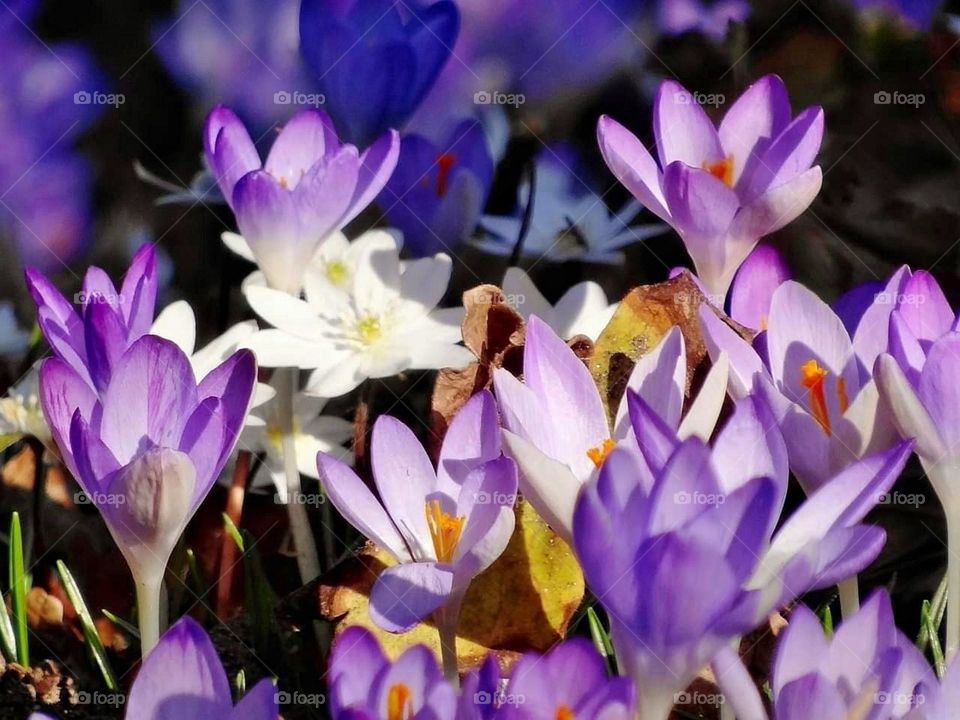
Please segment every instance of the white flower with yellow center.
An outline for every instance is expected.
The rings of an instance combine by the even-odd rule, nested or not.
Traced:
[[[401,264],[397,242],[391,235],[381,232],[367,238],[356,251],[349,284],[343,292],[333,291],[328,282],[304,282],[305,300],[266,287],[265,283],[249,278],[243,290],[252,309],[274,328],[259,331],[244,344],[256,353],[261,367],[295,367],[313,370],[304,392],[321,397],[336,397],[351,391],[368,378],[388,377],[408,369],[434,369],[466,366],[474,356],[460,344],[463,308],[435,309],[446,291],[452,268],[451,258],[442,254]]]
[[[35,365],[17,384],[10,388],[6,396],[0,398],[0,449],[4,448],[26,435],[36,437],[46,446],[53,448],[51,432],[44,417],[39,401],[37,368]]]

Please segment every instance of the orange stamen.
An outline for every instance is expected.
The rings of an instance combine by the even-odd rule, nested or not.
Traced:
[[[466,518],[462,516],[453,516],[446,513],[442,510],[439,500],[434,500],[426,503],[425,508],[427,523],[434,546],[436,557],[439,562],[448,563],[452,561],[458,543],[463,530]]]
[[[836,389],[838,400],[838,405],[841,413],[845,413],[849,406],[849,400],[845,385],[845,378],[838,376],[836,382]]]
[[[587,455],[597,468],[601,468],[606,459],[616,446],[616,442],[608,437],[603,441],[601,445],[591,448],[586,451]]]
[[[703,162],[702,167],[729,187],[733,187],[734,157],[731,155],[712,163],[705,161]]]
[[[457,160],[457,156],[451,153],[444,153],[437,154],[436,162],[438,167],[436,185],[436,195],[441,198],[445,196],[448,188],[448,180],[450,172]]]
[[[568,705],[564,704],[560,704],[556,710],[555,716],[555,720],[574,720],[574,714],[572,709]]]
[[[413,717],[412,694],[408,686],[402,683],[396,683],[389,688],[387,700],[387,720],[408,720]]]
[[[809,390],[809,401],[811,413],[827,435],[831,436],[832,432],[823,384],[824,379],[828,373],[826,369],[820,366],[815,359],[810,359],[801,366],[801,383]]]

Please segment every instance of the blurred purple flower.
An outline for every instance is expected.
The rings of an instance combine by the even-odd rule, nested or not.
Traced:
[[[145,245],[135,254],[119,291],[102,268],[91,266],[86,273],[81,290],[73,297],[80,311],[42,274],[33,268],[27,268],[25,272],[27,286],[37,307],[39,326],[53,353],[64,362],[95,392],[103,391],[109,382],[114,365],[134,341],[149,332],[153,322],[158,288],[156,255],[152,245]]]
[[[123,335],[105,335],[105,354],[111,358],[111,374],[95,391],[73,363],[58,357],[46,360],[40,368],[40,403],[65,463],[103,518],[132,571],[138,591],[143,652],[147,652],[157,639],[159,587],[169,556],[186,525],[217,478],[235,445],[249,408],[256,379],[256,362],[251,351],[237,351],[197,384],[189,358],[172,342],[146,334],[127,347]]]
[[[760,238],[782,228],[806,210],[819,191],[822,177],[820,166],[813,166],[823,136],[823,110],[812,106],[793,118],[786,89],[779,78],[769,74],[751,85],[728,110],[717,129],[693,94],[673,81],[662,82],[655,101],[653,126],[659,160],[655,160],[635,135],[606,115],[598,123],[598,139],[603,156],[614,175],[652,212],[671,225],[681,237],[703,283],[711,293],[724,297],[735,273]]]
[[[341,144],[329,116],[317,109],[298,112],[276,137],[266,161],[262,162],[254,144],[239,118],[228,108],[219,105],[208,116],[204,129],[204,146],[206,157],[227,202],[234,211],[240,232],[271,287],[295,295],[299,294],[308,264],[321,243],[359,214],[379,193],[394,170],[399,152],[399,139],[395,131],[388,131],[361,154],[353,145]]]
[[[270,678],[264,678],[251,688],[234,707],[232,696],[231,685],[209,637],[202,627],[190,617],[184,617],[170,628],[143,662],[126,698],[126,716],[132,718],[171,718],[215,720],[276,720],[278,713],[276,688]]]
[[[770,306],[767,331],[759,337],[763,352],[758,352],[707,308],[701,309],[700,316],[705,339],[711,358],[725,352],[731,364],[731,394],[740,398],[752,391],[761,392],[773,410],[787,443],[791,467],[804,489],[809,493],[857,458],[890,445],[896,434],[887,413],[881,411],[879,393],[871,374],[873,359],[869,356],[872,323],[861,323],[852,341],[842,322],[827,305],[808,289],[794,281],[786,281],[774,292]]]
[[[455,417],[445,435],[436,472],[417,438],[406,426],[390,416],[381,416],[374,425],[371,444],[371,463],[379,499],[347,464],[324,452],[317,455],[318,470],[331,501],[344,517],[374,542],[392,554],[398,564],[381,573],[370,595],[370,615],[378,625],[392,632],[403,632],[430,615],[455,630],[460,604],[470,581],[502,554],[513,531],[517,480],[514,462],[501,456],[499,428],[495,401],[490,393],[484,390],[469,400]]]
[[[421,135],[406,135],[401,139],[399,162],[378,200],[391,223],[403,232],[404,244],[416,257],[429,256],[442,251],[451,252],[473,233],[482,212],[493,177],[493,165],[482,124],[475,120],[465,120],[455,126],[447,138],[438,145]]]
[[[396,3],[391,0],[302,0],[300,19],[301,49],[325,98],[326,106],[347,138],[358,145],[367,145],[390,128],[401,128],[421,103],[448,59],[459,29],[459,11],[452,1]]]
[[[791,612],[789,624],[779,638],[771,680],[771,687],[777,720],[805,720],[812,717],[840,720],[855,717],[883,720],[902,717],[936,719],[938,715],[929,713],[937,699],[939,685],[927,661],[910,640],[895,627],[889,596],[881,590],[874,593],[854,616],[844,621],[832,638],[827,638],[817,616],[803,605],[799,605]]]
[[[731,285],[729,296],[729,316],[746,327],[766,331],[773,294],[782,283],[792,278],[790,271],[779,252],[773,247],[766,245],[758,245],[747,257],[738,270]]]
[[[742,0],[659,0],[657,15],[659,30],[666,35],[679,35],[687,32],[698,31],[716,40],[721,40],[726,36],[729,22],[743,22],[749,17],[751,10],[749,2]]]
[[[898,18],[913,29],[924,31],[929,31],[934,21],[944,4],[944,0],[851,0],[854,7],[861,11],[885,14]]]
[[[705,664],[722,660],[721,686],[738,715],[755,717],[761,699],[729,643],[761,624],[768,613],[807,591],[831,585],[863,568],[878,555],[885,537],[881,529],[860,523],[865,515],[892,486],[911,451],[910,442],[855,463],[808,499],[771,537],[779,516],[783,493],[762,463],[754,468],[742,468],[744,458],[754,457],[756,444],[766,442],[763,426],[758,423],[750,433],[739,423],[729,431],[726,427],[712,450],[695,437],[676,445],[659,471],[645,472],[638,457],[627,449],[614,449],[596,478],[586,484],[577,503],[574,518],[574,544],[590,588],[601,601],[611,620],[611,634],[622,670],[634,678],[638,689],[640,715],[647,720],[666,719],[670,713],[676,693],[686,688]],[[636,434],[643,432],[634,417]]]
[[[39,2],[21,1],[0,6],[0,45],[3,49],[3,62],[0,67],[0,127],[4,140],[0,153],[0,234],[10,234],[24,262],[48,268],[61,266],[76,256],[86,242],[90,221],[90,170],[86,161],[75,152],[71,142],[92,123],[104,107],[93,99],[105,88],[105,81],[86,48],[74,43],[58,43],[47,47],[28,27],[38,7]]]
[[[254,0],[206,0],[201,3],[179,0],[175,16],[158,24],[153,33],[158,54],[177,82],[195,95],[195,106],[204,112],[218,102],[235,108],[242,118],[261,133],[278,121],[284,120],[305,102],[320,103],[320,97],[304,66],[300,55],[298,30],[299,0],[275,0],[265,3]]]

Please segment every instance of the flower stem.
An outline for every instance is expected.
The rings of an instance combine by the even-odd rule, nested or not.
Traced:
[[[141,650],[141,654],[144,659],[157,643],[160,636],[162,583],[163,577],[162,571],[155,577],[135,578],[137,600]]]
[[[440,608],[434,612],[433,617],[439,636],[443,669],[446,679],[455,687],[459,687],[459,676],[458,657],[456,648],[457,630],[459,613],[462,602],[462,596],[458,597],[452,597]]]
[[[859,596],[858,577],[855,575],[850,578],[845,579],[838,584],[839,597],[841,608],[841,616],[844,621],[853,616],[859,609],[860,605]]]
[[[960,648],[960,555],[960,528],[958,524],[960,518],[956,517],[951,518],[948,513],[947,524],[948,543],[947,564],[947,594],[945,659],[948,666]]]
[[[319,576],[320,568],[316,545],[311,530],[305,506],[301,501],[301,489],[300,476],[296,461],[293,407],[294,396],[297,386],[298,368],[281,368],[276,371],[278,375],[276,384],[279,420],[281,428],[283,461],[287,487],[287,507],[290,525],[296,549],[297,562],[301,580],[305,584]]]

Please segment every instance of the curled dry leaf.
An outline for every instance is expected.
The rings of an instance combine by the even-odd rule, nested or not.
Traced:
[[[703,371],[701,365],[707,357],[707,351],[700,327],[698,312],[700,305],[708,301],[690,275],[685,272],[665,282],[636,287],[624,297],[615,313],[595,344],[589,366],[612,421],[630,374],[638,358],[653,349],[674,325],[678,326],[683,334],[687,356],[687,398]],[[714,308],[720,317],[748,339],[753,339],[747,330],[738,325]]]
[[[482,389],[490,387],[494,369],[502,367],[519,376],[522,366],[522,352],[525,324],[522,316],[509,304],[500,288],[493,285],[480,285],[463,293],[465,313],[462,328],[464,343],[478,359],[462,370],[445,369],[438,372],[431,403],[431,449],[435,457],[439,450],[439,444],[452,417],[472,395]]]
[[[506,673],[523,652],[531,650],[545,651],[564,637],[569,622],[584,597],[584,579],[578,563],[569,546],[550,530],[529,504],[521,500],[517,506],[517,528],[504,554],[470,585],[460,616],[457,643],[459,667],[464,672],[479,666],[488,652],[493,653]],[[431,623],[423,623],[404,634],[390,634],[376,627],[369,618],[368,597],[376,576],[394,562],[386,552],[369,543],[358,555],[338,566],[318,588],[320,616],[335,623],[336,635],[353,624],[367,627],[375,633],[390,657],[395,658],[407,648],[418,643],[427,644],[440,658],[440,649],[436,627]]]

